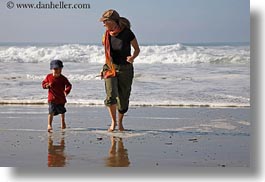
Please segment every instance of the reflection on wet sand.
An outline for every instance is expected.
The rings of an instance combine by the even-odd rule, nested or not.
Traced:
[[[60,136],[60,143],[56,145],[55,143],[54,145],[52,134],[49,134],[48,141],[48,167],[64,167],[66,164],[66,157],[64,152],[65,148],[64,133],[63,131]]]
[[[106,166],[111,167],[127,167],[131,164],[130,163],[128,156],[128,152],[126,148],[125,150],[122,139],[123,138],[113,137],[114,136],[110,137],[111,142],[111,146],[109,150],[109,156],[106,160]]]

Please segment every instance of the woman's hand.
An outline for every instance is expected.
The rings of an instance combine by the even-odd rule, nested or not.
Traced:
[[[128,56],[127,58],[127,62],[131,63],[132,64],[133,63],[135,58],[139,55],[140,51],[140,49],[136,38],[134,38],[131,42],[131,44],[134,49],[133,55],[132,56]]]
[[[134,61],[134,57],[132,56],[128,56],[127,58],[127,62],[131,63],[132,65]]]
[[[104,74],[103,69],[101,69],[100,74],[101,79],[105,78],[104,77]]]

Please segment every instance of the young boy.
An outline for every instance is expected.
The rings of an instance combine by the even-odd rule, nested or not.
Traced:
[[[62,61],[58,60],[52,60],[50,63],[50,68],[52,71],[52,73],[47,75],[45,79],[42,81],[42,85],[43,89],[48,89],[48,102],[49,106],[48,125],[47,129],[49,133],[50,132],[52,131],[52,126],[53,116],[55,116],[59,114],[61,114],[61,128],[64,129],[66,128],[65,118],[65,114],[64,114],[66,111],[65,106],[66,100],[66,96],[70,93],[72,86],[71,84],[66,77],[61,74],[63,66],[63,65]]]

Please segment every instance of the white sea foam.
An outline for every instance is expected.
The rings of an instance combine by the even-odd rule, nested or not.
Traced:
[[[130,99],[130,105],[135,106],[179,106],[228,107],[246,107],[250,106],[250,67],[249,69],[250,57],[249,46],[191,46],[179,44],[173,45],[153,45],[141,46],[141,52],[134,65],[135,74],[132,91]],[[63,73],[73,85],[73,89],[67,98],[68,104],[85,105],[92,105],[103,106],[105,97],[104,82],[98,76],[104,62],[104,54],[103,47],[98,45],[89,45],[67,44],[69,45],[52,46],[48,45],[44,46],[0,46],[0,66],[1,70],[0,77],[0,104],[43,104],[47,103],[47,90],[43,90],[41,86],[41,82],[49,72],[49,61],[55,58],[62,59],[64,63]]]
[[[207,128],[219,129],[232,130],[236,129],[237,127],[226,121],[223,120],[219,121],[221,120],[217,121],[213,120],[214,121],[209,124],[201,124],[200,127],[202,128],[206,127]]]
[[[96,62],[103,63],[104,61],[104,54],[103,49],[101,46],[91,45],[81,45],[76,44],[72,45],[68,45],[45,47],[28,46],[24,47],[18,47],[14,46],[12,47],[8,47],[0,49],[0,61],[3,62],[10,62],[29,63],[48,62],[53,59],[61,59],[65,62]]]
[[[250,126],[252,124],[250,122],[246,121],[238,121],[237,123],[247,126]]]
[[[147,132],[143,132],[139,131],[140,132],[133,131],[119,132],[115,132],[117,131],[111,132],[98,130],[94,130],[90,132],[92,133],[102,135],[112,136],[122,138],[126,138],[137,137],[142,136],[147,134]]]
[[[145,63],[150,64],[157,63],[180,64],[190,64],[207,63],[214,64],[227,63],[227,64],[231,63],[248,64],[250,60],[249,46],[216,46],[209,47],[195,46],[185,46],[181,44],[176,44],[172,45],[159,45],[140,46],[141,52],[135,63],[138,64]],[[102,46],[94,45],[90,45],[68,44],[69,45],[53,46],[27,46],[21,47],[17,46],[7,47],[2,47],[0,50],[0,62],[36,63],[41,62],[48,62],[53,59],[61,59],[66,62],[87,63],[97,63],[101,64],[104,63],[104,51]]]
[[[169,129],[166,130],[169,131],[175,131],[186,132],[190,131],[199,132],[214,132],[216,130],[220,130],[218,129],[230,131],[238,129],[237,128],[237,127],[231,123],[227,121],[223,120],[217,120],[219,121],[213,120],[208,123],[204,124],[198,124],[200,125],[195,124],[191,126],[186,126],[174,129],[175,130]]]

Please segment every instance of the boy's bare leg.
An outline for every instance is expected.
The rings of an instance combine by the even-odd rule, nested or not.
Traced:
[[[108,108],[110,116],[112,121],[111,120],[111,125],[108,130],[110,132],[114,131],[116,126],[116,104],[109,106]]]
[[[118,124],[119,131],[124,131],[125,130],[122,123],[123,121],[124,114],[119,113],[119,117]]]
[[[49,114],[48,117],[48,122],[47,131],[50,132],[52,131],[52,124],[53,118],[53,114]]]
[[[65,129],[66,127],[65,118],[65,114],[61,114],[61,129]]]

